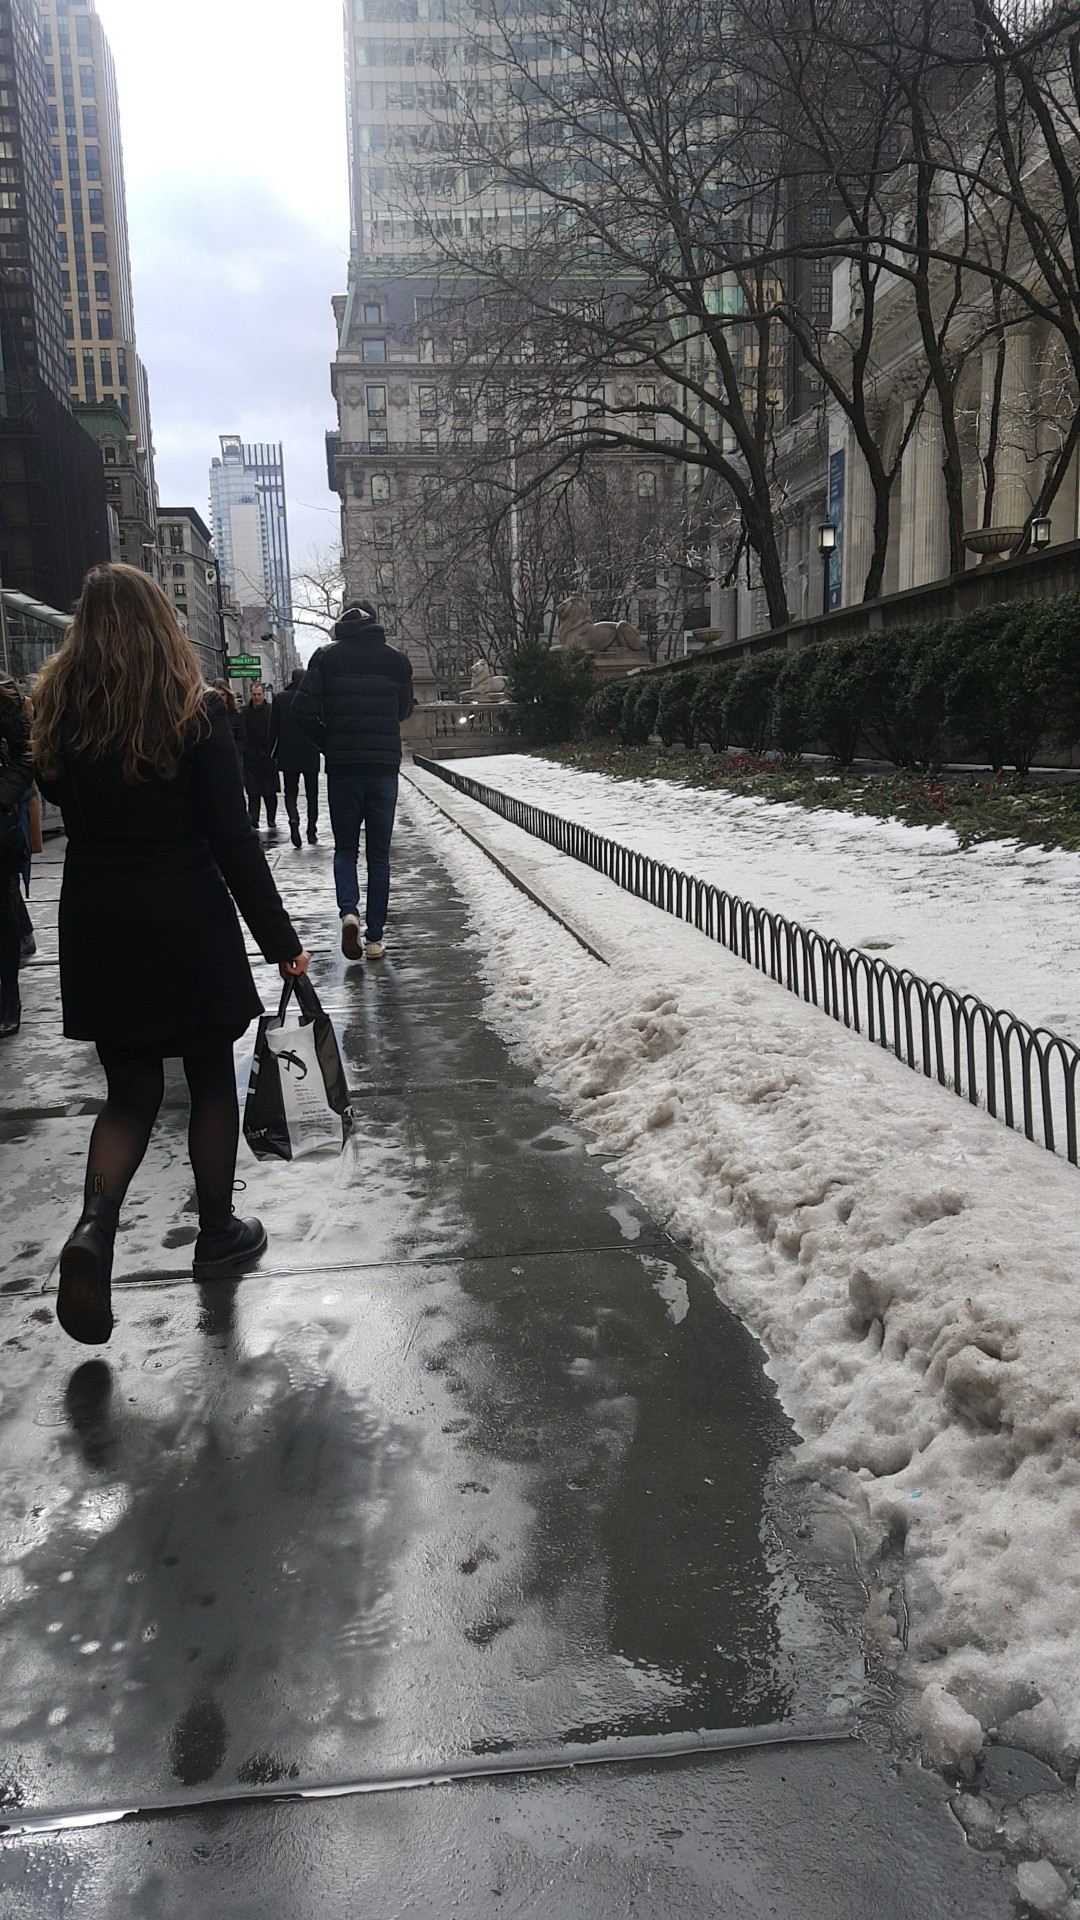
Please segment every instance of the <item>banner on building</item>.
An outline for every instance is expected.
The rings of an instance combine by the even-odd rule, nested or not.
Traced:
[[[829,558],[828,577],[827,609],[832,612],[842,605],[842,570],[845,473],[845,452],[841,448],[830,453],[828,483],[828,517],[836,529],[836,544]]]

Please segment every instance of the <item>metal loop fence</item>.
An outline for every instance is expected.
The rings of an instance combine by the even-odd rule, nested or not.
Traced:
[[[416,764],[521,829],[605,876],[630,894],[692,926],[806,1002],[895,1055],[897,1059],[1037,1143],[1078,1165],[1077,1111],[1080,1047],[1046,1028],[1034,1028],[1015,1015],[858,949],[848,949],[829,937],[517,797],[503,793],[441,763],[415,755]]]

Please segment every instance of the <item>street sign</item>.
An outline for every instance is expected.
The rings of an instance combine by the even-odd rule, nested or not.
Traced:
[[[235,667],[230,661],[227,678],[256,681],[262,678],[262,671],[260,666],[248,667]]]
[[[238,674],[244,669],[254,668],[261,669],[261,662],[258,656],[248,653],[239,653],[226,656],[226,663],[230,670],[235,669]]]

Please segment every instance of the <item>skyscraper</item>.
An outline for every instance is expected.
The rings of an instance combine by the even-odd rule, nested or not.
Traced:
[[[283,447],[279,444],[245,445],[238,435],[222,435],[220,457],[214,458],[210,473],[211,521],[223,581],[242,610],[251,639],[260,643],[273,684],[281,685],[295,662]]]
[[[140,525],[124,526],[124,559],[153,572],[158,564],[153,516],[156,503],[147,377],[137,352],[120,120],[114,60],[93,0],[40,0],[55,214],[66,339],[66,372],[71,398],[85,406],[118,406],[130,426],[133,459],[149,504],[150,532]]]
[[[72,416],[56,250],[53,193],[37,0],[0,0],[0,570],[4,584],[66,611],[76,596],[86,569],[111,555],[103,465],[97,449]]]

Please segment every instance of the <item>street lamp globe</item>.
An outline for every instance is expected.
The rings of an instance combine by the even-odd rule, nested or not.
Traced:
[[[834,523],[830,521],[819,523],[818,532],[818,543],[819,551],[822,556],[827,556],[835,550],[837,542],[837,529]]]
[[[1030,544],[1035,549],[1044,549],[1051,543],[1051,523],[1049,518],[1044,516],[1037,516],[1030,522]]]

